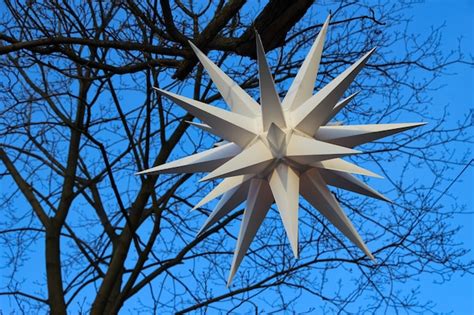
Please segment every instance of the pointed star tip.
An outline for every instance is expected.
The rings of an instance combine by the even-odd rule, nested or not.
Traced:
[[[199,238],[206,230],[205,228],[204,230],[204,225],[196,234],[195,238]]]
[[[201,52],[197,46],[190,40],[188,40],[188,43],[191,48],[196,55],[197,56],[199,57],[198,54],[199,53]]]
[[[203,182],[208,181],[214,178],[209,178],[209,176],[205,176],[201,178],[201,180],[200,178],[198,182]]]
[[[359,175],[374,177],[372,178],[383,179],[384,179],[384,177],[376,173],[369,170],[365,170],[365,174],[360,173],[362,174]]]
[[[235,272],[231,271],[231,274],[230,272],[226,285],[227,289],[228,288],[231,286]]]
[[[366,60],[376,51],[377,47],[373,47],[372,49],[367,52],[365,56]]]
[[[413,123],[407,123],[404,125],[408,127],[408,129],[420,127],[428,124],[428,122],[415,122]]]
[[[420,122],[416,123],[412,123],[416,126],[423,126],[428,124],[428,122]]]
[[[375,52],[378,47],[374,47],[366,53],[365,58],[367,59]]]
[[[384,179],[384,177],[378,174],[368,170],[364,170],[367,172],[363,173],[361,173],[358,175],[373,177],[371,178]]]
[[[264,48],[263,43],[260,36],[258,32],[256,32],[255,35],[256,42],[257,54],[257,60],[259,56],[263,59],[266,60],[265,53],[265,49]],[[264,56],[265,58],[263,58]]]
[[[158,94],[165,96],[168,94],[167,91],[164,90],[157,87],[154,87],[152,88],[156,90]]]
[[[296,243],[290,241],[290,245],[295,259],[299,259],[299,249],[298,242],[296,239]]]
[[[368,248],[364,246],[365,247],[363,251],[365,253],[366,257],[370,258],[370,260],[375,261],[375,258],[371,252]]]
[[[149,174],[154,172],[150,172],[147,168],[147,170],[143,170],[135,173],[135,174],[133,175],[138,176]]]

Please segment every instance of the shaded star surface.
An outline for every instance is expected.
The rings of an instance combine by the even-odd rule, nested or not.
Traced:
[[[228,281],[229,285],[272,204],[276,203],[280,215],[294,255],[298,258],[298,212],[300,195],[325,217],[369,258],[374,259],[370,251],[327,186],[333,186],[385,201],[390,200],[351,174],[380,177],[372,172],[342,159],[342,157],[362,153],[353,147],[419,126],[425,123],[380,124],[374,125],[328,125],[329,121],[355,97],[357,93],[342,99],[344,93],[364,66],[374,50],[369,51],[361,58],[314,95],[313,91],[329,22],[328,17],[283,100],[278,95],[260,38],[256,33],[260,94],[260,105],[194,45],[189,43],[231,110],[226,110],[157,88],[158,93],[168,98],[203,122],[191,124],[226,140],[214,148],[140,172],[137,174],[210,172],[202,180],[224,179],[194,207],[198,208],[220,196],[219,201],[198,233],[202,233],[242,203],[246,203]]]

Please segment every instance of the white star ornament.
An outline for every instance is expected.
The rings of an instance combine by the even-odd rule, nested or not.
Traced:
[[[157,88],[158,93],[170,99],[203,122],[191,124],[226,140],[211,149],[143,171],[137,174],[210,172],[201,181],[222,178],[221,182],[194,207],[197,208],[222,195],[219,201],[199,232],[201,234],[242,203],[246,204],[228,281],[229,285],[243,258],[272,204],[276,204],[294,254],[298,258],[298,211],[300,194],[341,232],[370,258],[375,259],[336,199],[327,187],[329,185],[381,200],[389,201],[386,197],[374,190],[351,174],[380,177],[370,171],[346,161],[341,157],[361,153],[353,147],[420,126],[425,123],[412,123],[365,125],[328,125],[329,121],[354,98],[357,93],[340,100],[344,93],[371,56],[373,49],[312,96],[329,21],[328,17],[291,85],[284,99],[280,101],[265,55],[260,38],[256,33],[256,39],[260,92],[260,105],[195,46],[189,43],[232,111],[226,110]]]

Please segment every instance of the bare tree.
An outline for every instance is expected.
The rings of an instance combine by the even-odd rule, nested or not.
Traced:
[[[79,313],[114,314],[122,310],[157,314],[197,312],[321,311],[339,313],[363,311],[426,311],[434,305],[416,299],[418,292],[399,289],[414,277],[428,273],[447,279],[454,273],[472,273],[474,263],[463,258],[467,250],[452,241],[459,229],[450,222],[453,215],[466,210],[460,206],[445,207],[442,201],[454,179],[447,176],[449,170],[469,164],[469,154],[454,150],[456,143],[470,143],[471,112],[454,126],[445,113],[432,113],[429,92],[452,63],[474,64],[458,50],[445,54],[440,48],[440,28],[424,36],[406,33],[408,4],[350,2],[342,1],[313,4],[314,0],[249,2],[243,0],[175,1],[80,1],[76,3],[52,1],[19,3],[3,0],[0,23],[0,101],[1,220],[2,268],[6,271],[0,294],[8,307],[25,313],[48,310],[53,314]],[[341,191],[334,191],[376,256],[377,263],[370,262],[312,208],[301,203],[301,258],[292,258],[277,212],[273,211],[263,225],[230,289],[225,287],[242,206],[197,239],[195,235],[210,209],[188,212],[213,184],[198,184],[187,175],[134,177],[135,172],[211,146],[215,140],[185,123],[194,118],[152,92],[155,85],[210,103],[221,104],[220,96],[190,50],[190,39],[250,93],[256,94],[254,28],[260,33],[278,83],[282,88],[292,78],[330,10],[333,15],[316,91],[372,47],[379,48],[351,88],[362,92],[336,119],[343,123],[375,123],[399,120],[428,121],[429,126],[362,147],[367,154],[356,158],[358,162],[382,173],[387,179],[376,184],[395,201],[387,205]]]

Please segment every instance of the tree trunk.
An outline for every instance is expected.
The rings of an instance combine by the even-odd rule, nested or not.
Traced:
[[[46,229],[46,270],[47,278],[48,298],[51,314],[55,315],[66,314],[66,304],[64,299],[63,284],[61,271],[60,244],[60,230],[53,226],[51,226]]]

